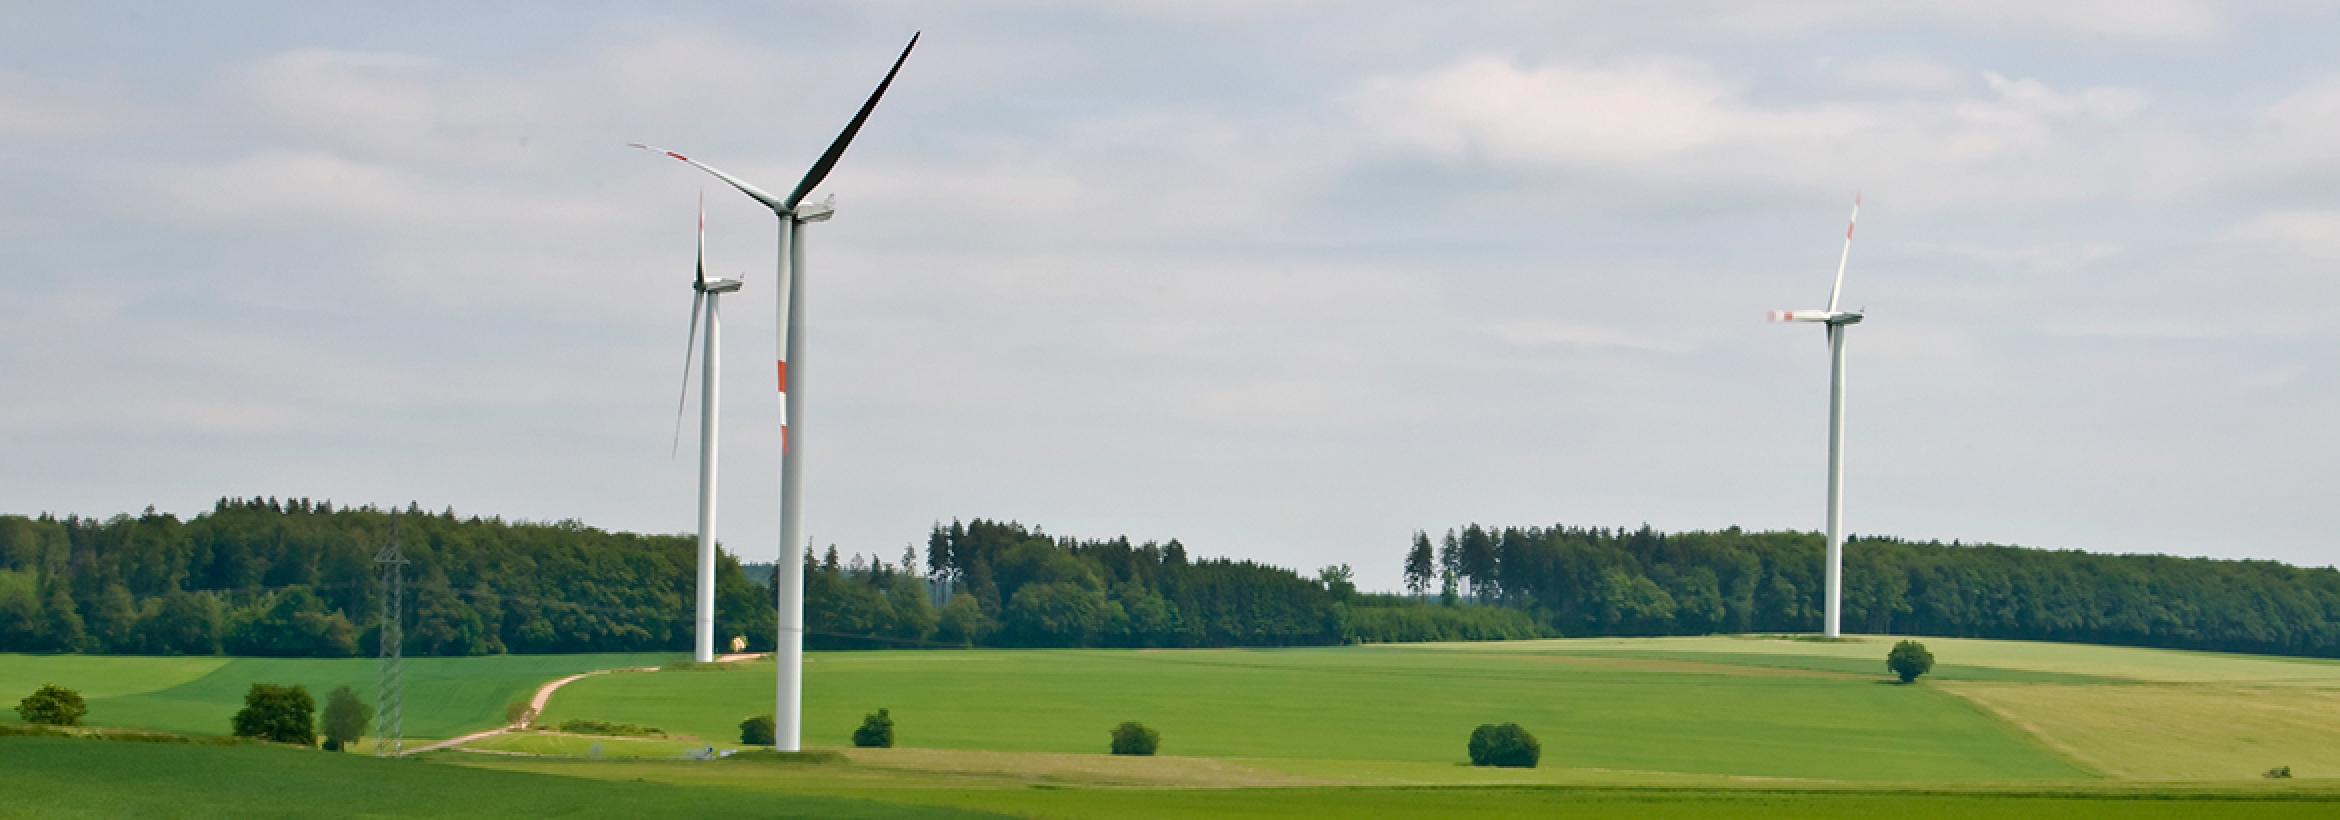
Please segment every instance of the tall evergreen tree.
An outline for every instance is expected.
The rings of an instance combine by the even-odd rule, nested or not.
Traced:
[[[1403,575],[1405,587],[1410,594],[1417,596],[1426,594],[1437,575],[1437,566],[1431,542],[1425,531],[1415,531],[1413,539],[1413,545],[1406,558]]]

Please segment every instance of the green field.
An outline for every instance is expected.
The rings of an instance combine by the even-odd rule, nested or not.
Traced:
[[[1333,817],[1492,818],[1858,818],[1891,817],[1906,820],[1969,818],[2324,818],[2340,810],[2340,792],[2309,788],[2106,790],[1942,790],[1880,785],[1853,790],[1609,786],[1157,788],[1097,787],[1076,780],[981,777],[877,766],[667,762],[637,763],[487,759],[480,765],[445,765],[450,756],[398,761],[261,746],[211,747],[36,738],[0,738],[0,818],[404,818],[626,818],[651,816],[951,820],[982,817],[1131,818],[1168,820]]]
[[[375,659],[314,659],[36,655],[0,654],[0,692],[8,706],[40,685],[51,683],[78,690],[89,700],[88,724],[214,735],[228,734],[230,720],[253,682],[305,685],[320,703],[332,688],[348,684],[370,703],[375,693],[379,666]],[[404,728],[409,738],[446,738],[503,724],[506,704],[526,697],[545,681],[579,672],[623,666],[653,665],[681,656],[662,654],[601,654],[408,659],[404,664],[406,687]]]
[[[2085,772],[2012,735],[1968,701],[1932,688],[1881,685],[1878,677],[1741,665],[1518,652],[1484,653],[1387,647],[1275,650],[902,651],[813,654],[807,663],[807,742],[842,746],[866,712],[890,708],[901,745],[953,749],[1102,753],[1109,727],[1133,719],[1163,732],[1163,754],[1227,758],[1383,761],[1448,764],[1464,760],[1464,740],[1479,723],[1517,721],[1545,738],[1545,766],[1787,777],[1906,780],[2080,777]],[[771,710],[772,672],[768,662],[732,670],[619,674],[578,681],[551,700],[544,721],[589,717],[651,725],[717,742],[735,741],[742,717]]]
[[[812,653],[806,666],[808,746],[840,748],[864,713],[886,706],[897,720],[900,749],[846,750],[849,763],[673,760],[686,749],[735,747],[738,720],[771,709],[770,662],[604,675],[573,682],[553,698],[541,722],[592,718],[661,727],[671,737],[633,740],[526,731],[472,742],[478,753],[441,752],[397,763],[285,750],[0,738],[0,794],[27,776],[82,784],[24,791],[48,802],[4,816],[202,816],[235,804],[310,814],[305,797],[357,773],[390,771],[431,798],[384,816],[617,815],[667,792],[691,794],[687,815],[755,813],[786,805],[820,816],[871,816],[912,807],[1063,818],[1434,817],[2327,817],[2340,810],[2340,662],[2037,643],[1927,639],[1940,665],[1916,686],[1887,683],[1881,660],[1890,637],[1828,642],[1755,636],[1537,641],[1266,650],[999,650]],[[92,694],[91,722],[217,733],[250,681],[371,684],[372,661],[0,656],[0,685],[25,690],[50,679]],[[411,710],[447,734],[500,722],[503,705],[551,678],[586,669],[646,666],[666,657],[628,655],[413,660]],[[1543,765],[1527,771],[1465,766],[1468,729],[1493,721],[1520,721],[1543,739]],[[1162,757],[1105,756],[1107,728],[1134,718],[1163,732]],[[86,757],[64,774],[13,762],[64,748]],[[242,791],[220,785],[279,771],[313,785]],[[168,770],[161,789],[143,789],[142,770]],[[2260,779],[2270,766],[2291,766],[2292,780]],[[185,788],[187,802],[152,798]],[[460,799],[472,787],[502,796]]]
[[[519,816],[557,816],[567,818],[636,818],[643,817],[926,818],[952,820],[985,816],[968,810],[906,806],[846,798],[795,795],[784,800],[736,789],[695,789],[655,783],[553,777],[263,746],[227,747],[109,742],[48,738],[0,738],[0,818],[203,818],[418,817],[502,820]]]

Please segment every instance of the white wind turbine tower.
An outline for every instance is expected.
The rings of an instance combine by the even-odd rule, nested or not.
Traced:
[[[1843,252],[1827,309],[1779,311],[1771,312],[1771,320],[1777,322],[1816,322],[1825,324],[1831,360],[1826,568],[1825,573],[1826,590],[1824,635],[1833,638],[1841,635],[1842,559],[1843,441],[1845,401],[1845,338],[1848,327],[1863,320],[1862,312],[1838,310],[1843,281],[1861,198],[1857,195],[1848,225]]]
[[[659,152],[707,172],[772,210],[780,222],[777,283],[778,379],[781,392],[781,546],[774,579],[778,599],[777,684],[775,718],[775,748],[782,751],[799,751],[801,742],[804,543],[801,510],[802,486],[804,343],[804,224],[829,220],[834,213],[830,203],[804,204],[803,200],[832,169],[882,97],[920,37],[915,33],[885,76],[860,109],[787,197],[781,199],[729,174],[675,152],[635,143],[633,147]]]
[[[743,281],[723,278],[709,279],[705,274],[704,253],[705,219],[702,193],[698,229],[698,248],[690,331],[687,337],[682,393],[678,400],[674,445],[678,447],[684,407],[687,400],[693,349],[704,317],[705,350],[702,356],[697,578],[694,659],[701,663],[714,661],[717,461],[720,394],[720,295],[740,290]]]

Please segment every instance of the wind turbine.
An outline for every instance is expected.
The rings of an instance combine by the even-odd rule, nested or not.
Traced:
[[[1816,322],[1825,324],[1831,360],[1826,568],[1826,590],[1824,635],[1833,638],[1841,635],[1843,451],[1845,396],[1845,336],[1849,326],[1863,321],[1862,312],[1838,310],[1842,286],[1861,198],[1857,194],[1848,227],[1839,267],[1827,309],[1775,311],[1769,315],[1773,322]]]
[[[703,307],[705,350],[702,356],[698,530],[697,596],[695,627],[694,660],[704,663],[714,661],[716,512],[720,347],[720,295],[740,290],[742,280],[706,277],[704,259],[705,218],[703,193],[700,204],[697,259],[690,331],[687,335],[682,394],[678,399],[675,440],[678,448],[684,407],[687,400],[693,345],[700,331]]]
[[[780,222],[776,291],[778,325],[776,358],[781,398],[781,494],[780,551],[774,580],[778,599],[777,683],[775,718],[775,748],[782,751],[799,751],[801,738],[803,611],[803,533],[801,510],[802,486],[804,343],[804,224],[829,220],[834,213],[831,202],[805,204],[802,200],[826,178],[890,85],[920,36],[915,33],[885,76],[851,120],[785,199],[773,196],[739,178],[675,152],[640,144],[632,146],[665,154],[715,176],[771,210]]]

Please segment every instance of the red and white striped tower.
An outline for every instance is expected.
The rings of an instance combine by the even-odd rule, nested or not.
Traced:
[[[805,299],[804,224],[828,220],[834,211],[829,202],[806,204],[803,200],[833,168],[894,79],[919,38],[915,33],[885,76],[852,119],[785,199],[774,197],[736,177],[677,153],[636,143],[634,147],[657,151],[706,171],[771,209],[780,222],[776,283],[776,372],[781,401],[781,469],[780,548],[774,580],[778,607],[775,745],[781,751],[801,750],[803,611],[803,564],[806,547],[801,512],[804,449]]]

